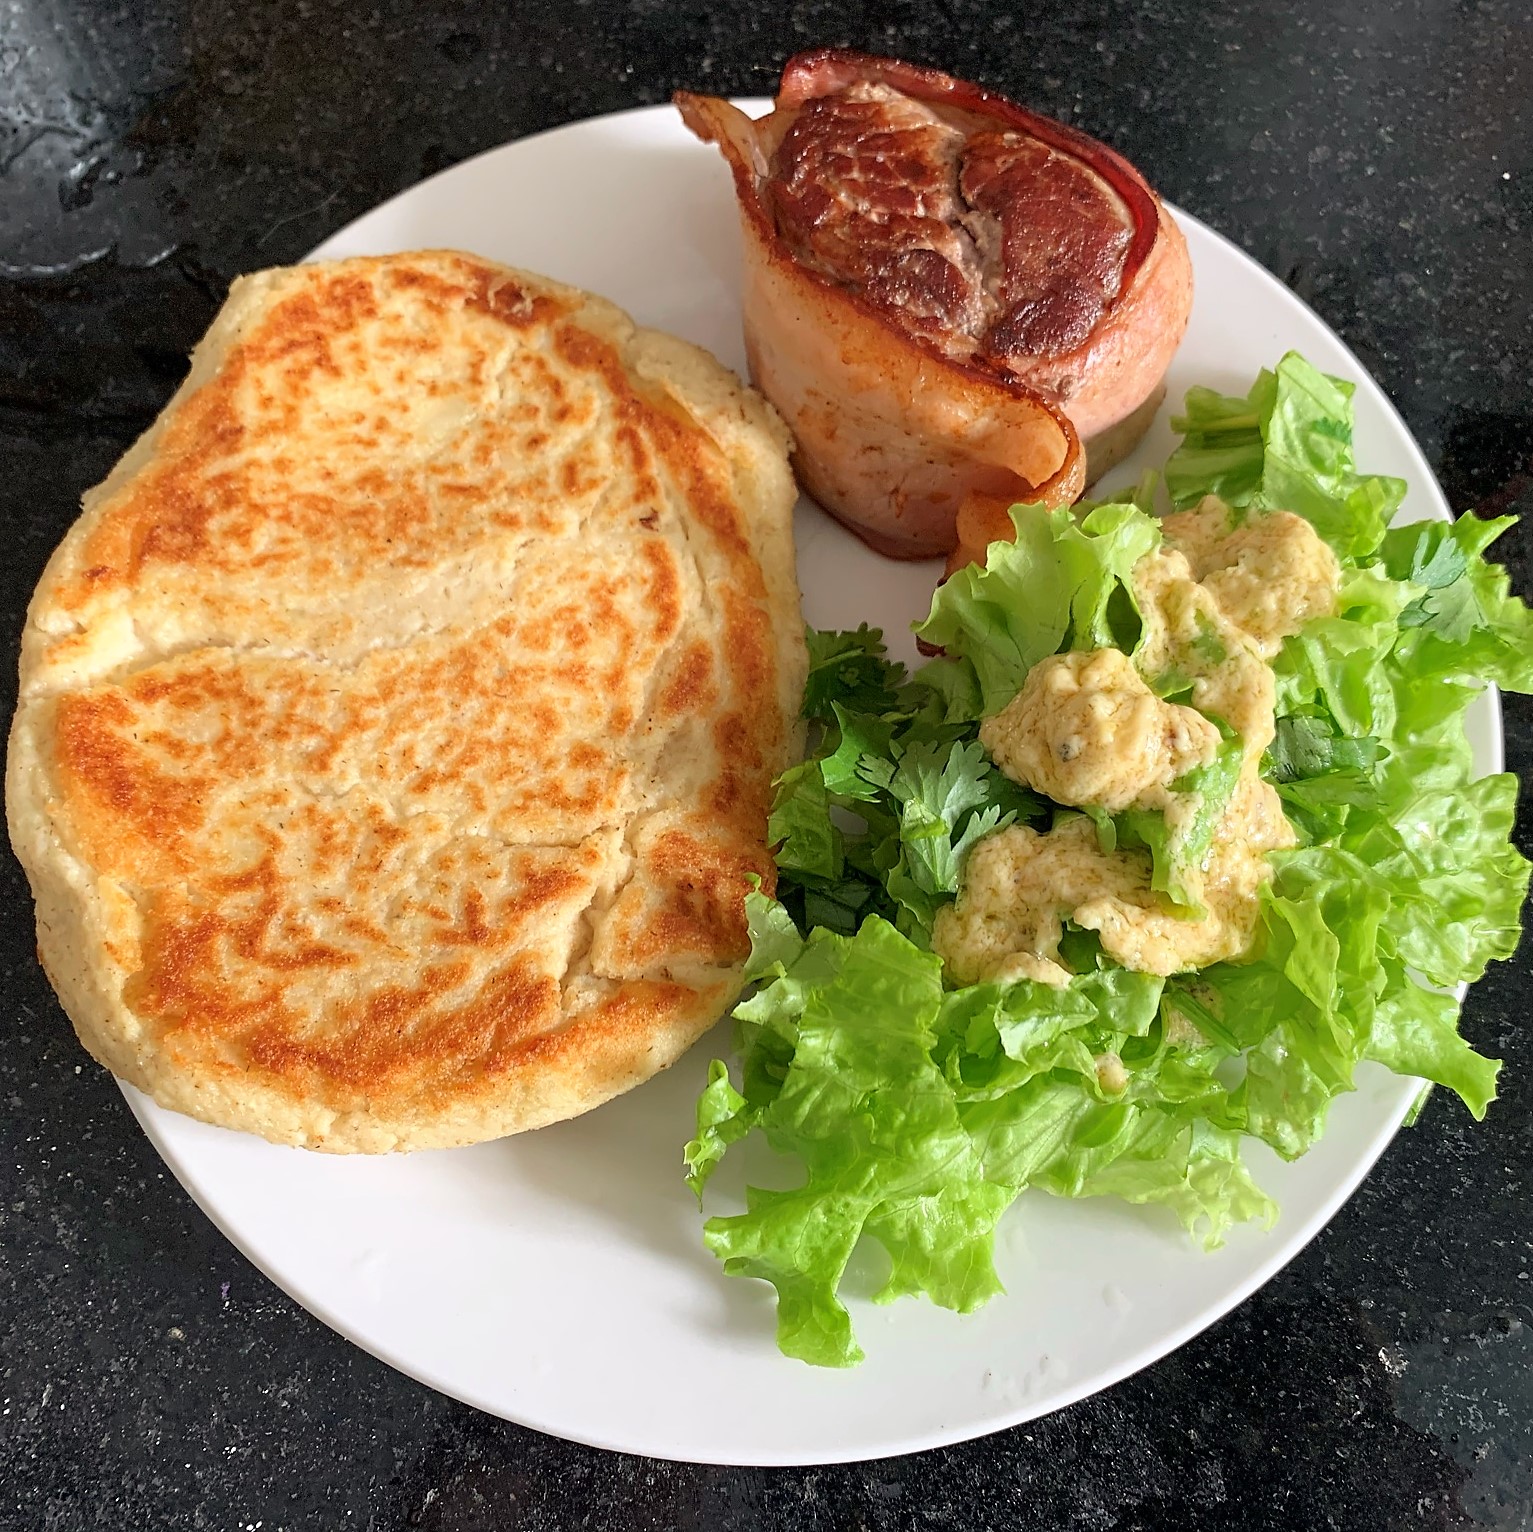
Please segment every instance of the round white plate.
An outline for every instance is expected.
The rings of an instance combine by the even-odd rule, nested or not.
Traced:
[[[702,1245],[699,1213],[681,1178],[681,1151],[709,1059],[730,1046],[726,1023],[667,1075],[576,1121],[472,1149],[382,1158],[337,1158],[284,1149],[163,1111],[129,1089],[128,1100],[171,1169],[217,1225],[273,1280],[340,1333],[411,1376],[494,1414],[588,1444],[663,1457],[729,1464],[809,1464],[897,1454],[976,1436],[1046,1413],[1108,1386],[1196,1335],[1288,1262],[1348,1197],[1395,1132],[1417,1088],[1378,1069],[1362,1070],[1356,1093],[1337,1101],[1322,1145],[1292,1166],[1251,1144],[1251,1168],[1283,1208],[1275,1230],[1239,1229],[1222,1251],[1205,1255],[1163,1212],[1028,1194],[1003,1223],[997,1258],[1008,1293],[967,1318],[912,1300],[881,1308],[855,1295],[850,1306],[868,1361],[845,1373],[809,1368],[776,1352],[770,1288],[725,1276]],[[352,224],[314,253],[324,258],[435,246],[461,247],[604,293],[640,320],[702,344],[741,372],[735,201],[721,157],[692,139],[671,109],[659,106],[580,123],[489,152],[423,183]],[[1357,383],[1357,455],[1363,467],[1409,480],[1408,516],[1447,514],[1429,468],[1395,412],[1352,355],[1307,308],[1234,246],[1183,214],[1198,294],[1190,328],[1168,379],[1171,402],[1195,382],[1239,393],[1288,348]],[[798,511],[797,544],[806,619],[820,627],[880,623],[909,658],[908,622],[926,610],[935,567],[884,561],[807,503]],[[1481,768],[1500,767],[1499,714],[1484,698],[1471,721]],[[1162,462],[1174,444],[1164,417],[1115,481]]]

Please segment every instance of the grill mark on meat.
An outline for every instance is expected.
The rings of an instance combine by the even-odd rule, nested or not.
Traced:
[[[773,157],[767,189],[779,232],[801,259],[891,316],[911,335],[956,360],[980,360],[1006,371],[1009,359],[1067,355],[1085,342],[1120,293],[1133,233],[1130,212],[1116,192],[1085,163],[1021,131],[965,130],[889,85],[862,81],[804,103]]]

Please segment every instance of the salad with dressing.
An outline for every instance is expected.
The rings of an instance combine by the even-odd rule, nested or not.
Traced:
[[[819,735],[811,757],[781,778],[769,834],[778,847],[778,896],[749,895],[752,992],[737,1006],[738,1059],[713,1063],[684,1160],[697,1195],[730,1146],[752,1134],[799,1165],[795,1188],[749,1190],[745,1208],[708,1218],[704,1237],[727,1271],[774,1285],[780,1349],[811,1364],[848,1366],[862,1357],[838,1289],[855,1246],[870,1237],[889,1258],[880,1301],[913,1294],[967,1312],[1002,1290],[991,1258],[996,1223],[1024,1189],[1160,1204],[1211,1247],[1237,1222],[1276,1215],[1240,1157],[1247,1135],[1291,1159],[1307,1151],[1364,1059],[1454,1091],[1477,1119],[1494,1097],[1497,1068],[1458,1035],[1458,989],[1515,949],[1530,867],[1511,843],[1516,778],[1475,775],[1463,715],[1487,684],[1533,691],[1533,617],[1484,553],[1510,519],[1390,524],[1406,486],[1354,471],[1349,387],[1289,353],[1241,399],[1194,388],[1174,425],[1183,439],[1162,476],[1172,511],[1154,515],[1158,475],[1121,501],[1011,509],[1016,535],[943,583],[917,635],[943,652],[913,675],[887,658],[879,631],[812,632],[803,712]]]

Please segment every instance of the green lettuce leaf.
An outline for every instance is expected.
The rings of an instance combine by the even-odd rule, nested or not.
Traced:
[[[1482,1114],[1497,1067],[1456,1040],[1457,999],[1399,979],[1409,971],[1443,986],[1474,979],[1492,958],[1509,957],[1518,942],[1520,912],[1528,886],[1528,865],[1508,840],[1515,791],[1513,778],[1482,778],[1452,793],[1422,792],[1387,816],[1376,807],[1361,810],[1330,844],[1275,856],[1276,873],[1264,896],[1257,941],[1258,961],[1210,966],[1190,983],[1195,998],[1184,1008],[1195,1026],[1208,1018],[1245,1053],[1247,1074],[1241,1098],[1248,1130],[1291,1159],[1306,1151],[1319,1135],[1331,1100],[1352,1087],[1357,1063],[1370,1056],[1455,1090],[1476,1115]]]
[[[1343,840],[1389,890],[1390,904],[1384,927],[1385,949],[1434,984],[1450,985],[1479,979],[1490,961],[1512,956],[1520,937],[1520,916],[1529,883],[1529,865],[1510,841],[1517,791],[1517,780],[1508,773],[1481,778],[1453,790],[1424,790],[1392,803],[1388,815],[1378,814],[1365,826],[1350,826]]]
[[[948,1307],[971,1308],[999,1289],[987,1254],[994,1223],[1014,1194],[985,1180],[958,1117],[954,1092],[931,1057],[942,999],[941,964],[875,916],[840,944],[836,972],[820,985],[783,996],[793,1018],[793,1059],[776,1093],[755,1118],[774,1147],[803,1162],[805,1183],[793,1191],[750,1190],[745,1214],[709,1219],[704,1236],[729,1273],[761,1277],[778,1289],[778,1342],[786,1354],[823,1365],[846,1365],[861,1358],[837,1290],[852,1250],[865,1231],[884,1243],[894,1264],[888,1294],[917,1290]],[[757,997],[757,1011],[769,1009],[775,986]]]
[[[1447,1086],[1459,1095],[1475,1119],[1481,1121],[1496,1095],[1496,1083],[1501,1064],[1477,1054],[1458,1032],[1458,1002],[1452,994],[1426,989],[1413,981],[1399,963],[1385,963],[1384,978],[1366,1056],[1403,1075],[1413,1075]]]
[[[716,1059],[711,1062],[708,1083],[699,1099],[696,1111],[697,1123],[696,1136],[685,1146],[686,1181],[700,1200],[707,1181],[731,1144],[743,1137],[755,1126],[755,1116],[744,1097],[732,1087],[725,1062]]]
[[[1001,1291],[993,1263],[994,1228],[1005,1209],[1031,1183],[1060,1196],[1114,1195],[1165,1206],[1215,1244],[1236,1220],[1271,1216],[1271,1205],[1248,1179],[1227,1126],[1229,1095],[1214,1074],[1220,1050],[1175,1046],[1163,1034],[1160,979],[1107,966],[1090,970],[1062,989],[1030,984],[943,990],[940,961],[873,917],[851,937],[817,932],[806,943],[781,908],[753,894],[751,972],[770,981],[741,1007],[743,1088],[737,1090],[717,1061],[698,1106],[698,1133],[686,1150],[689,1183],[699,1190],[724,1152],[752,1127],[801,1166],[802,1184],[785,1191],[751,1188],[744,1212],[708,1219],[704,1239],[730,1273],[768,1280],[778,1292],[778,1342],[784,1353],[818,1365],[847,1366],[862,1358],[840,1291],[851,1252],[865,1235],[884,1247],[890,1267],[876,1301],[917,1294],[964,1313]]]
[[[1291,511],[1309,519],[1323,538],[1343,557],[1360,557],[1376,549],[1406,490],[1402,480],[1356,474],[1352,455],[1352,384],[1321,373],[1292,351],[1283,357],[1273,372],[1263,371],[1244,400],[1221,396],[1200,387],[1189,392],[1183,414],[1171,422],[1185,440],[1166,465],[1165,478],[1173,503],[1182,509],[1213,493],[1234,507]]]
[[[1398,664],[1418,682],[1429,678],[1482,684],[1489,682],[1517,692],[1533,689],[1533,612],[1510,592],[1506,571],[1483,558],[1484,549],[1516,523],[1513,518],[1482,519],[1468,513],[1451,523],[1427,522],[1394,529],[1385,538],[1380,551],[1384,569],[1396,579],[1423,591],[1401,614]]]
[[[917,629],[918,637],[971,665],[985,717],[998,711],[1014,697],[1034,663],[1062,649],[1114,646],[1131,650],[1138,639],[1138,612],[1129,581],[1134,563],[1160,543],[1157,521],[1132,504],[1109,504],[1096,507],[1079,521],[1067,510],[1028,506],[1012,507],[1017,540],[991,543],[984,567],[970,565],[951,576],[936,590],[928,617]]]

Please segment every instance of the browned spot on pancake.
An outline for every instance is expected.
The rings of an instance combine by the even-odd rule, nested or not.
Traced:
[[[648,608],[652,615],[652,631],[656,641],[667,641],[679,627],[681,618],[681,587],[674,557],[667,544],[658,540],[645,540],[639,547],[640,556],[646,567],[648,578]]]
[[[279,364],[289,386],[316,372],[332,378],[342,375],[334,350],[336,334],[355,328],[362,319],[372,317],[378,312],[371,283],[361,277],[336,277],[327,282],[321,290],[306,289],[277,302],[258,332],[240,343],[240,359],[246,369]]]
[[[674,1018],[696,1007],[700,991],[675,982],[634,980],[627,983],[593,1009],[582,1014],[574,1026],[532,1038],[517,1047],[511,1062],[515,1065],[550,1064],[568,1055],[577,1055],[591,1048],[597,1040],[626,1043],[634,1052],[635,1062],[641,1064],[646,1046]],[[701,993],[723,996],[727,987],[721,983]]]
[[[407,325],[388,328],[373,280],[341,272],[279,299],[230,351],[216,376],[167,418],[158,459],[114,500],[114,512],[96,529],[75,605],[89,589],[135,578],[146,566],[182,564],[224,570],[251,562],[274,567],[323,556],[317,553],[343,524],[355,540],[372,540],[380,555],[409,564],[424,564],[435,542],[429,502],[407,473],[400,477],[398,456],[409,424],[396,420],[382,384],[350,364],[367,324],[372,351],[436,346]],[[459,261],[437,270],[397,269],[384,286],[412,290],[447,309],[467,304],[515,331],[548,325],[566,305],[534,294],[479,263]],[[297,489],[290,444],[318,430],[329,433],[329,453],[353,469],[344,481],[310,451],[304,459],[310,482],[329,485],[324,495]],[[377,395],[378,408],[336,409],[323,405],[328,386],[343,378],[355,398]],[[486,422],[468,454],[489,475],[496,468],[495,426]],[[411,379],[415,398],[458,393],[460,381],[432,374]],[[471,337],[459,335],[457,352],[468,377],[485,377],[489,355],[469,353]],[[560,399],[567,384],[540,360],[546,394]],[[547,432],[535,432],[517,448],[522,459],[547,445]],[[388,467],[367,466],[369,456]]]
[[[770,768],[762,753],[761,731],[751,718],[730,710],[720,715],[713,725],[712,734],[721,764],[719,772],[707,791],[706,802],[719,816],[748,825],[748,834],[764,833],[765,823],[762,816],[758,832],[756,821],[769,797]]]
[[[131,849],[141,855],[148,846],[155,846],[177,866],[185,862],[177,853],[182,842],[202,824],[200,800],[207,787],[205,780],[193,774],[164,775],[131,741],[133,711],[121,694],[96,692],[64,696],[57,705],[54,742],[61,784],[81,798],[80,809],[93,835],[109,835],[111,822],[120,823],[135,839]]]
[[[471,306],[482,311],[509,328],[520,330],[544,327],[567,312],[567,306],[547,294],[530,292],[513,278],[481,267],[473,270],[470,276],[471,286],[468,300]]]
[[[645,436],[632,416],[632,412],[625,408],[621,413],[615,436],[616,443],[626,461],[626,467],[631,479],[633,498],[639,504],[652,504],[662,498],[662,488],[654,472],[655,456]]]
[[[714,655],[708,644],[698,641],[688,646],[678,662],[675,671],[658,697],[658,715],[663,718],[694,711],[700,711],[711,705],[717,696]]]
[[[536,867],[514,893],[492,906],[481,886],[467,887],[455,918],[435,935],[442,956],[420,968],[415,983],[384,985],[357,996],[338,990],[320,1028],[300,1023],[293,987],[321,971],[352,966],[357,955],[336,943],[316,939],[285,904],[286,891],[271,855],[239,873],[211,880],[200,903],[172,893],[153,901],[145,927],[144,966],[129,982],[131,1003],[160,1024],[167,1046],[184,1054],[260,1071],[305,1092],[381,1095],[404,1086],[412,1090],[466,1072],[487,1078],[510,1067],[525,1041],[559,1022],[559,983],[530,955],[511,952],[529,919],[552,904],[578,898],[584,885],[572,864]],[[464,992],[475,966],[458,952],[510,953],[507,961]]]
[[[651,853],[649,870],[668,891],[648,938],[656,956],[667,948],[706,955],[718,961],[741,961],[749,949],[744,908],[750,873],[758,870],[758,861],[677,831],[660,837]]]
[[[538,870],[529,876],[523,889],[513,898],[503,900],[493,912],[489,910],[484,892],[472,886],[463,894],[463,906],[456,921],[437,935],[446,948],[463,947],[494,949],[503,944],[508,926],[559,899],[576,895],[584,886],[583,879],[569,868],[555,866]]]
[[[572,365],[600,374],[617,402],[617,411],[623,422],[617,437],[639,457],[655,449],[668,470],[682,488],[694,515],[738,564],[734,572],[751,586],[751,595],[763,589],[730,485],[722,482],[726,471],[710,441],[671,399],[658,391],[640,393],[611,347],[585,331],[567,323],[556,328],[556,346]]]
[[[446,311],[459,305],[492,319],[509,330],[520,331],[543,327],[567,312],[567,304],[551,294],[531,291],[511,274],[468,258],[448,257],[433,271],[420,266],[395,268],[386,278],[392,287],[424,299]],[[430,335],[422,336],[426,350],[435,343]]]
[[[764,712],[775,715],[775,710],[765,706],[776,683],[776,666],[770,622],[763,607],[730,585],[722,591],[720,597],[724,615],[724,643],[729,654],[737,685],[742,697],[762,704]]]
[[[682,963],[730,963],[740,961],[749,948],[743,904],[754,874],[771,888],[772,863],[769,855],[738,836],[727,841],[713,834],[699,835],[671,827],[647,842],[639,855],[645,882],[625,890],[613,908],[616,924],[610,956],[626,969],[642,970]]]
[[[324,1038],[305,1039],[281,1027],[258,1027],[247,1044],[251,1061],[257,1068],[300,1087],[345,1088],[365,1096],[386,1095],[404,1078],[417,1090],[423,1082],[442,1087],[466,1078],[481,1090],[516,1063],[520,1046],[557,1022],[560,1004],[559,983],[520,957],[484,982],[472,996],[445,1008],[440,1001],[461,983],[462,966],[444,963],[425,970],[418,987],[394,986],[371,993],[355,1009],[351,1024]]]

